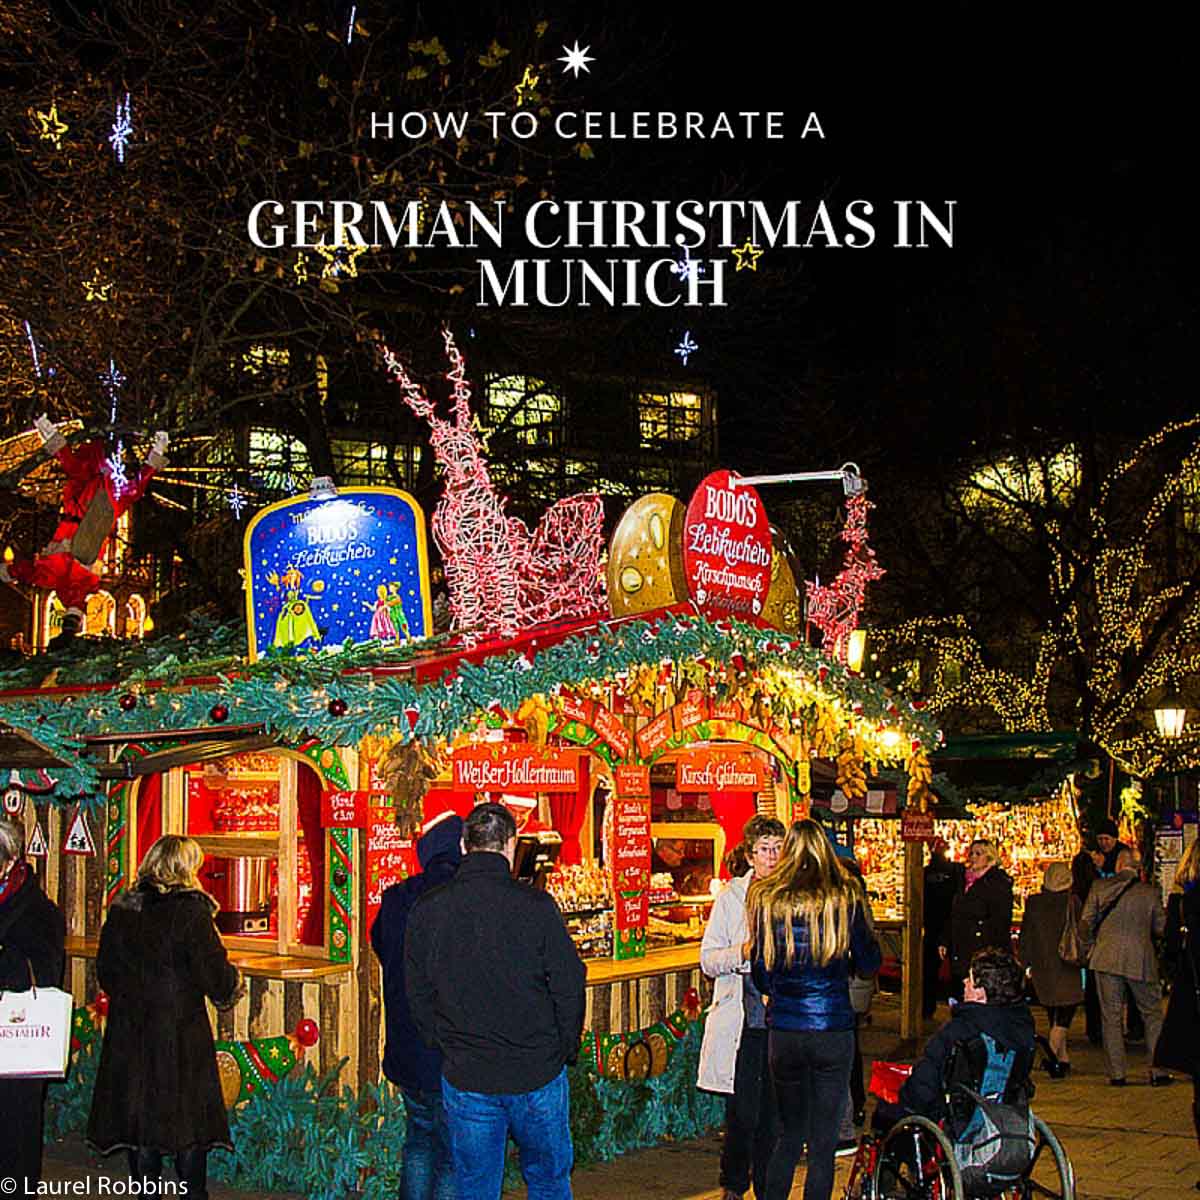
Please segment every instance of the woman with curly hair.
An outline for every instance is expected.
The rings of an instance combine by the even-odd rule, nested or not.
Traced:
[[[841,1116],[846,1104],[853,1056],[855,1015],[848,992],[850,975],[873,975],[881,964],[880,949],[867,920],[862,889],[837,858],[822,827],[810,819],[792,824],[775,871],[748,889],[748,926],[753,944],[753,976],[757,987],[768,999],[768,1051],[783,1131],[768,1165],[765,1200],[784,1200],[790,1193],[795,1168],[806,1143],[808,1148],[804,1200],[829,1200],[833,1185],[835,1152]]]

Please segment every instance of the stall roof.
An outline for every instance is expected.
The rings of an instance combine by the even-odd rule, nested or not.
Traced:
[[[26,732],[0,722],[0,769],[9,770],[60,768],[68,765],[65,760],[57,756]]]
[[[935,766],[953,761],[1032,759],[1063,761],[1073,761],[1078,757],[1079,739],[1075,732],[1056,732],[1052,733],[1021,733],[951,737],[934,756]]]
[[[1058,732],[968,736],[948,739],[944,747],[932,756],[934,776],[933,791],[941,803],[954,808],[976,801],[1021,804],[1044,798],[1056,789],[1081,756],[1079,738],[1074,732]]]

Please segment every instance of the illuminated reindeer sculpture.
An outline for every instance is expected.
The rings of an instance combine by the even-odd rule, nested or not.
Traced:
[[[522,519],[505,515],[505,503],[493,486],[479,439],[474,431],[464,359],[448,329],[442,331],[450,367],[445,377],[452,384],[453,420],[441,418],[422,387],[414,382],[396,356],[384,346],[383,355],[388,374],[399,383],[405,401],[414,414],[429,421],[431,446],[444,472],[444,489],[432,517],[433,536],[442,555],[449,592],[453,628],[469,638],[492,635],[511,636],[521,628],[556,619],[590,615],[602,609],[603,589],[599,560],[602,547],[603,503],[597,494],[581,494],[560,499],[546,511],[532,535]]]

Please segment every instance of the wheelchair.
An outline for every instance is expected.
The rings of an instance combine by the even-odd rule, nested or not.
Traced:
[[[970,1138],[979,1133],[973,1096],[960,1081],[969,1057],[966,1046],[957,1047],[944,1083],[950,1117],[940,1124],[918,1115],[901,1116],[885,1133],[864,1132],[855,1153],[843,1200],[972,1200],[976,1197],[992,1197],[1001,1200],[1075,1200],[1075,1178],[1070,1160],[1051,1128],[1031,1111],[1032,1135],[1025,1166],[1016,1177],[1006,1182],[980,1180],[978,1169],[962,1168]],[[909,1064],[875,1062],[868,1091],[875,1100],[897,1104],[899,1090],[912,1068]],[[979,1092],[1004,1094],[1007,1078],[998,1084],[977,1066],[973,1073]]]

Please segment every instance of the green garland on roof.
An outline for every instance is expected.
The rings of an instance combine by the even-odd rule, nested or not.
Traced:
[[[405,647],[403,654],[385,653],[377,647],[349,647],[330,653],[273,658],[218,674],[217,682],[189,686],[184,674],[195,673],[195,664],[159,664],[164,688],[142,687],[151,677],[137,673],[115,682],[112,692],[0,699],[0,719],[25,730],[52,751],[78,765],[56,773],[58,802],[74,801],[83,793],[96,805],[102,787],[89,760],[76,758],[83,735],[137,733],[215,725],[211,710],[222,704],[231,724],[260,724],[287,743],[313,736],[325,744],[356,745],[365,735],[399,733],[408,738],[452,738],[498,705],[511,714],[532,696],[618,676],[639,667],[702,660],[749,675],[759,667],[777,663],[801,671],[824,694],[867,722],[899,727],[907,738],[933,750],[941,737],[932,719],[874,682],[853,674],[805,643],[738,622],[667,615],[655,621],[633,621],[576,634],[553,646],[494,655],[479,663],[459,661],[456,672],[420,686],[408,675],[373,677],[368,673],[344,674],[353,668],[401,664],[430,649],[430,644]],[[136,704],[126,712],[117,701],[126,691],[136,696]],[[345,714],[335,716],[330,701],[345,700]]]

